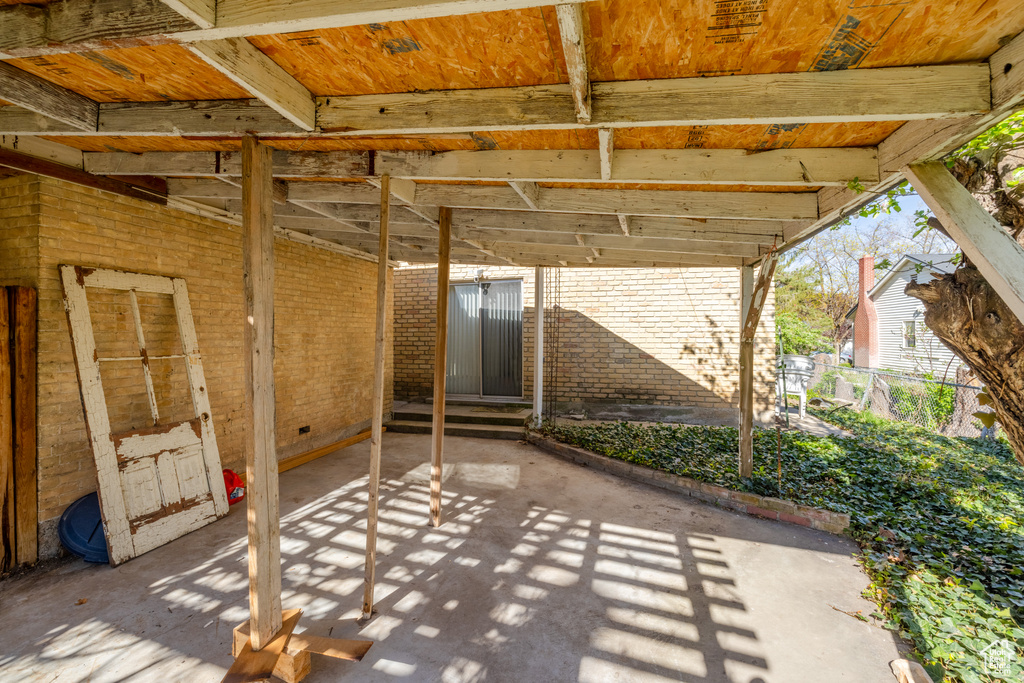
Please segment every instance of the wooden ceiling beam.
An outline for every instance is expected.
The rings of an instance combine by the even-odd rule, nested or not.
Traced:
[[[739,75],[638,81],[592,83],[593,114],[589,128],[659,126],[896,121],[972,116],[990,111],[990,69],[983,63],[778,74]],[[575,129],[584,126],[577,121],[570,85],[553,85],[317,98],[317,130],[333,136],[463,133],[496,130]],[[265,136],[294,137],[309,133],[258,100],[221,100],[194,102],[105,103],[99,106],[98,135],[238,136],[254,130]],[[76,129],[45,124],[23,114],[0,111],[0,134],[82,134]]]
[[[206,63],[213,67],[245,90],[303,130],[312,131],[316,128],[316,107],[313,94],[269,57],[243,38],[227,38],[222,40],[204,41],[187,45],[188,49]]]
[[[165,193],[132,185],[117,179],[93,175],[77,168],[52,161],[6,149],[0,149],[0,166],[38,175],[66,181],[78,185],[101,190],[162,205],[167,205],[167,197]]]
[[[61,0],[41,8],[18,5],[0,10],[0,25],[5,29],[0,40],[0,57],[23,57],[172,43],[192,43],[200,41],[407,21],[427,18],[539,7],[544,4],[533,0],[392,0],[382,3],[350,2],[326,2],[319,0],[217,0],[214,14],[212,0]],[[569,4],[585,0],[562,0]]]
[[[171,36],[198,29],[196,24],[159,0],[62,0],[40,7],[22,4],[0,8],[0,58],[29,57],[70,52],[79,52],[180,42]]]
[[[230,151],[218,152],[149,152],[141,154],[89,152],[84,154],[86,171],[103,175],[219,176],[241,176],[241,153]],[[275,150],[273,154],[274,177],[334,177],[355,178],[369,175],[369,155],[365,152],[298,152]]]
[[[610,147],[612,135],[610,129],[600,150],[495,150],[432,152],[377,152],[375,170],[399,178],[459,181],[509,181],[528,205],[536,201],[536,188],[528,189],[521,183],[543,181],[569,182],[672,183],[811,186],[834,185],[845,186],[854,181],[864,184],[877,182],[879,174],[876,150],[872,147],[787,149],[752,151],[737,149],[659,149],[617,150],[613,167]]]
[[[532,210],[537,210],[536,200],[539,195],[539,188],[536,182],[508,181],[508,185],[516,192],[527,206]]]
[[[567,233],[538,232],[490,231],[483,229],[459,231],[459,239],[476,242],[489,249],[497,252],[515,245],[522,248],[577,246],[595,250],[615,250],[720,255],[752,258],[760,255],[758,244],[742,244],[720,241],[684,240],[614,236],[575,235]]]
[[[984,62],[959,64],[774,74],[763,74],[591,83],[593,114],[589,126],[599,128],[613,127],[813,123],[931,119],[982,114],[990,108],[989,68]],[[374,134],[413,134],[579,127],[570,84],[338,97],[318,97],[318,125],[323,132]]]
[[[881,179],[876,183],[867,185],[860,191],[848,188],[826,187],[818,192],[820,218],[789,234],[782,249],[790,249],[859,209],[904,180],[903,169],[909,165],[938,160],[963,145],[1024,106],[1024,33],[1020,33],[990,57],[989,62],[992,102],[990,111],[981,116],[935,121],[910,121],[877,146]]]
[[[577,121],[582,124],[590,123],[592,115],[590,81],[584,35],[583,14],[580,4],[561,4],[556,4],[556,13],[563,50],[566,62],[571,94],[574,105]]]
[[[217,0],[160,0],[166,6],[194,23],[200,28],[208,29],[214,27],[216,23],[217,7]]]
[[[537,206],[540,211],[595,214],[616,214],[731,219],[786,220],[817,219],[817,193],[734,192],[635,190],[539,188]],[[523,210],[521,199],[510,187],[457,185],[417,184],[416,204],[423,205],[506,210]]]
[[[34,74],[24,71],[4,62],[0,62],[0,99],[11,103],[49,119],[66,125],[78,131],[95,131],[98,124],[99,109],[98,103],[75,92],[49,82]]]

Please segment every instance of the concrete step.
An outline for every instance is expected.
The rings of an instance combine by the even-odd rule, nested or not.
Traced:
[[[515,440],[522,439],[525,433],[523,428],[501,425],[452,424],[446,424],[444,434],[450,436],[465,436],[483,438]],[[429,434],[432,426],[429,421],[413,420],[394,420],[386,424],[388,431],[400,433]]]
[[[495,425],[522,427],[528,415],[493,413],[484,412],[471,414],[446,412],[445,419],[446,424],[462,424]],[[432,421],[432,412],[425,410],[395,410],[394,419],[400,421],[421,421],[429,423]]]

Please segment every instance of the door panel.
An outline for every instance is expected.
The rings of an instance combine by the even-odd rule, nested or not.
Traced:
[[[449,289],[449,298],[446,393],[479,395],[480,389],[480,291],[477,283],[452,285]]]
[[[481,342],[482,394],[486,396],[522,396],[522,306],[521,285],[519,281],[481,283]]]
[[[227,514],[228,507],[205,380],[184,280],[116,271],[62,265],[60,271],[84,409],[97,468],[100,503],[111,564],[116,565],[181,536]],[[118,291],[134,323],[138,356],[122,350],[113,358],[97,351],[87,292],[89,288]],[[179,402],[190,406],[190,419],[169,421],[162,418],[148,364],[152,361],[181,361],[187,374],[188,395]],[[169,298],[163,309],[174,311],[174,319],[164,312],[165,323],[177,326],[178,347],[165,354],[152,353],[146,348],[144,329],[149,308],[139,306],[140,294]],[[144,394],[151,417],[151,426],[126,432],[112,428],[107,401],[121,409],[126,395]],[[132,383],[104,388],[104,379],[121,375],[101,372],[101,367],[117,367],[137,363],[141,371]],[[137,424],[138,415],[130,421]]]

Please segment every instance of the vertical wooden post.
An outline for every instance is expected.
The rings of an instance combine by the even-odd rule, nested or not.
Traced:
[[[534,418],[534,427],[540,427],[543,419],[543,390],[544,368],[544,268],[538,265],[535,269],[535,331],[534,370],[533,406]]]
[[[10,312],[13,344],[11,361],[13,384],[13,452],[14,456],[16,535],[17,564],[33,564],[38,558],[37,534],[38,530],[36,413],[37,369],[37,291],[28,287],[11,287]]]
[[[742,479],[752,475],[753,419],[753,385],[754,341],[760,316],[767,299],[779,254],[773,248],[762,260],[756,284],[753,277],[753,269],[750,265],[741,267],[741,321],[740,344],[740,419],[739,442],[739,474]]]
[[[739,433],[739,476],[743,478],[752,476],[753,388],[753,337],[745,338],[745,331],[754,285],[754,271],[752,266],[742,266],[740,270],[741,303],[739,321],[740,342],[739,355],[739,396],[740,410]]]
[[[390,176],[382,175],[380,188],[381,194],[378,265],[376,321],[371,433],[365,569],[362,614],[364,618],[371,617],[374,601],[375,569],[380,475],[383,423],[384,385],[387,318],[387,306],[388,246],[390,203]]]
[[[441,526],[441,505],[446,383],[448,304],[452,210],[446,206],[439,209],[439,237],[437,287],[434,391],[430,488],[430,524],[435,527]]]
[[[11,395],[11,361],[9,340],[10,322],[7,288],[0,288],[0,571],[6,571],[14,567],[16,555],[16,532],[14,514],[14,484],[13,419]]]
[[[275,435],[275,395],[273,370],[274,348],[274,255],[272,150],[260,144],[254,136],[244,136],[242,143],[243,160],[242,191],[242,236],[244,292],[246,321],[243,348],[245,371],[245,408],[246,428],[243,432],[246,458],[247,486],[250,628],[252,648],[260,651],[282,627],[278,468]]]

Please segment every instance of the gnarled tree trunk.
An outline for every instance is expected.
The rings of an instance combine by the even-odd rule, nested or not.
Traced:
[[[919,299],[925,303],[925,323],[939,339],[968,365],[983,384],[987,386],[999,421],[1002,425],[1019,461],[1024,465],[1024,327],[973,265],[963,265],[955,273],[942,275],[925,284],[908,283],[905,293]]]

